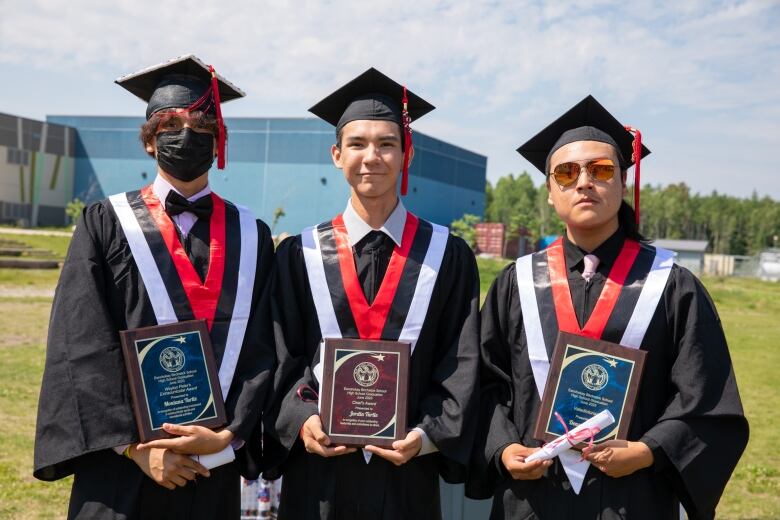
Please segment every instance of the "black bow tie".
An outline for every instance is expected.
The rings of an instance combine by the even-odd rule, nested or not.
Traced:
[[[184,212],[190,212],[194,214],[199,218],[209,219],[213,210],[213,204],[212,197],[209,195],[202,197],[193,202],[188,201],[187,199],[175,191],[171,190],[166,197],[165,204],[165,209],[169,216],[173,217]]]

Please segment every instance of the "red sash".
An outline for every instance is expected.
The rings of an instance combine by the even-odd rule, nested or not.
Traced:
[[[573,306],[568,280],[563,247],[562,238],[558,238],[547,250],[548,265],[555,308],[559,330],[590,337],[600,339],[620,294],[627,276],[640,250],[640,244],[632,240],[625,240],[622,248],[610,272],[597,302],[585,326],[580,328]]]
[[[210,330],[212,325],[221,291],[225,264],[225,243],[226,225],[224,200],[212,192],[213,211],[210,221],[210,255],[206,279],[202,282],[190,261],[175,231],[174,224],[150,186],[146,186],[141,191],[141,195],[151,215],[161,234],[181,281],[194,315],[195,319],[205,319]]]
[[[341,215],[333,219],[332,224],[337,250],[342,281],[354,320],[361,339],[380,339],[408,256],[419,224],[419,219],[411,213],[407,213],[401,245],[394,248],[387,270],[373,303],[369,307],[358,278],[345,224]]]

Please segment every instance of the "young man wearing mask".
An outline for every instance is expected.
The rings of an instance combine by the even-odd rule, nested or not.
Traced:
[[[748,431],[723,331],[713,303],[700,281],[687,270],[673,263],[673,253],[650,246],[639,233],[634,211],[625,201],[627,169],[647,153],[634,129],[623,126],[590,95],[526,143],[518,151],[546,175],[550,203],[567,227],[564,236],[545,250],[521,258],[505,268],[489,290],[481,315],[482,375],[482,425],[475,448],[476,459],[467,493],[478,498],[494,497],[491,518],[678,519],[681,502],[690,518],[713,518],[719,498],[747,442]],[[525,461],[541,444],[533,434],[558,332],[565,332],[645,350],[644,370],[626,440],[608,440],[582,451],[567,450],[553,460]]]
[[[221,104],[244,94],[191,54],[118,79],[117,83],[148,103],[141,139],[148,154],[157,160],[157,176],[152,184],[137,191],[118,194],[86,207],[76,227],[53,302],[36,433],[34,475],[41,480],[56,480],[74,474],[68,518],[239,518],[239,472],[254,478],[259,471],[257,453],[248,447],[266,398],[275,361],[269,306],[269,282],[273,273],[273,248],[269,228],[248,210],[221,199],[209,188],[208,173],[216,156],[219,168],[224,168],[226,131],[221,115]],[[163,428],[172,438],[139,444],[118,331],[197,319],[206,319],[228,420],[225,429],[213,430],[202,426],[165,424]]]
[[[401,173],[401,195],[406,195],[408,164],[413,154],[409,122],[433,110],[432,106],[377,70],[369,69],[309,110],[336,127],[336,143],[330,148],[334,164],[342,171],[352,193],[342,214],[283,242],[277,252],[278,282],[273,303],[278,357],[274,405],[268,410],[266,426],[279,443],[284,457],[280,518],[319,520],[440,518],[439,475],[458,480],[469,455],[476,398],[478,347],[478,275],[473,254],[465,241],[449,234],[446,228],[425,221],[406,210],[398,195],[398,180]],[[409,430],[388,448],[369,445],[362,450],[335,444],[325,433],[316,396],[322,389],[321,341],[332,338],[353,338],[407,342],[411,344],[407,405]]]

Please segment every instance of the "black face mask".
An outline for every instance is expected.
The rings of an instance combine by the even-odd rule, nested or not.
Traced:
[[[180,181],[190,182],[204,174],[209,170],[213,163],[214,157],[214,136],[210,133],[196,132],[189,128],[184,128],[178,131],[162,132],[156,135],[157,161],[164,171]]]

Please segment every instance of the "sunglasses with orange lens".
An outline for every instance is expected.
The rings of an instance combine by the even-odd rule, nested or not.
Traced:
[[[606,181],[610,179],[615,175],[616,167],[611,159],[597,159],[588,162],[583,166],[576,162],[567,162],[556,165],[550,175],[551,175],[559,186],[564,187],[568,187],[574,185],[577,181],[583,167],[586,171],[592,181]]]

